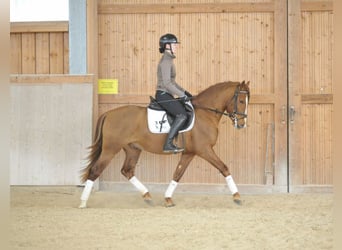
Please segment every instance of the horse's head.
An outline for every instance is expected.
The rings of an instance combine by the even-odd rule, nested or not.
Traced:
[[[229,116],[233,122],[234,127],[240,129],[240,128],[244,128],[246,127],[247,117],[247,112],[250,95],[249,88],[249,80],[246,84],[244,80],[243,82],[239,83],[236,88],[233,96],[228,102],[226,108],[227,113],[228,112]]]

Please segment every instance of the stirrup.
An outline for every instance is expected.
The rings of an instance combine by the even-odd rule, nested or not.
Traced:
[[[166,153],[178,153],[184,151],[184,148],[179,148],[174,145],[171,145],[171,147],[165,149],[165,147],[163,148],[163,152]]]
[[[184,150],[184,148],[179,148],[175,149],[166,149],[168,150],[163,149],[163,152],[166,153],[177,153],[185,151]]]

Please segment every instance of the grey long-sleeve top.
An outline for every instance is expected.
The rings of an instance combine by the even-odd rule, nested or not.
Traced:
[[[158,65],[157,74],[157,80],[158,78],[157,86],[157,90],[165,91],[171,94],[172,95],[176,95],[180,97],[184,96],[184,89],[176,83],[175,79],[176,75],[175,64],[174,66],[173,60],[175,57],[175,55],[165,52],[161,58]]]

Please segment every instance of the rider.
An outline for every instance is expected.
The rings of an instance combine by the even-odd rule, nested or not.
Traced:
[[[169,113],[175,117],[175,119],[172,124],[165,143],[163,147],[163,152],[171,152],[175,153],[180,152],[184,150],[184,148],[180,148],[174,145],[173,140],[186,121],[187,117],[185,108],[183,104],[177,99],[173,96],[179,96],[183,102],[190,100],[192,96],[189,92],[185,91],[182,87],[177,84],[175,80],[176,74],[175,66],[173,62],[178,44],[179,43],[176,36],[172,34],[166,34],[161,36],[159,42],[159,51],[163,54],[159,62],[157,70],[157,79],[158,79],[156,92],[155,97],[159,104]]]

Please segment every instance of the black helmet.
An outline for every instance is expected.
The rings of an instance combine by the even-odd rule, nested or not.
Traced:
[[[165,45],[168,44],[175,43],[179,43],[177,37],[175,35],[171,34],[167,33],[169,34],[166,34],[160,37],[159,44],[159,49],[160,53],[163,53],[165,49]]]

